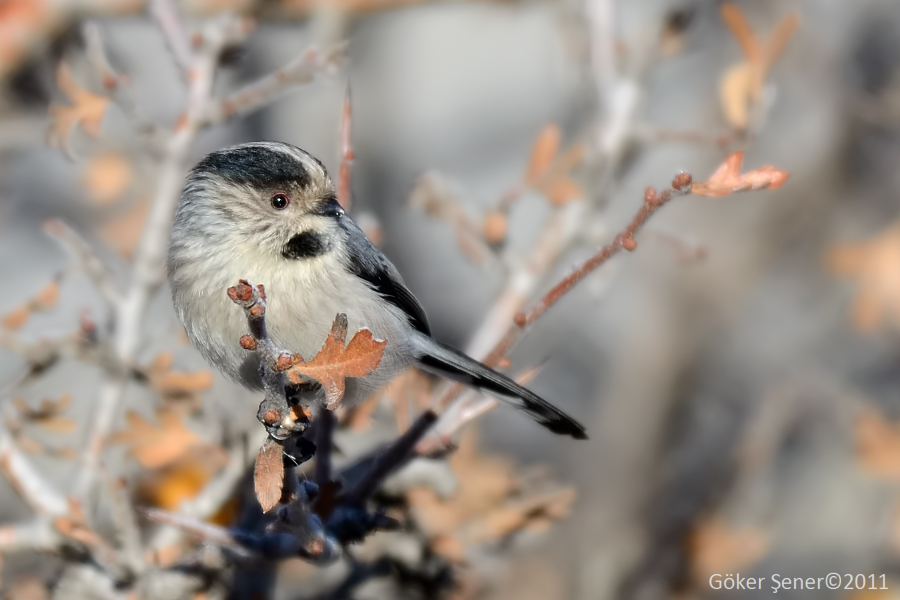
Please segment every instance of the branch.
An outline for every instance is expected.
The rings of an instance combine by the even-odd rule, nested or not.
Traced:
[[[246,25],[234,18],[225,18],[214,22],[197,35],[188,75],[188,101],[186,110],[166,141],[147,221],[134,254],[132,279],[116,311],[115,354],[122,363],[132,364],[140,344],[142,327],[149,301],[164,280],[165,256],[171,224],[181,189],[185,162],[195,137],[201,128],[204,115],[211,95],[214,75],[222,48],[246,35]],[[95,416],[82,459],[82,467],[75,488],[79,495],[86,496],[92,491],[105,443],[112,429],[128,384],[128,377],[106,377],[100,391]],[[167,0],[154,0],[154,7],[164,12],[160,23],[168,37],[176,36],[170,20],[177,17]]]
[[[1,431],[0,436],[0,471],[14,489],[30,507],[38,513],[45,516],[57,516],[66,514],[68,510],[68,505],[65,498],[51,485],[21,452],[7,431]]]
[[[225,98],[209,106],[204,116],[204,125],[221,123],[240,115],[245,115],[258,109],[270,101],[277,95],[292,86],[307,84],[314,80],[316,76],[327,71],[332,67],[340,64],[347,43],[340,43],[333,46],[322,54],[314,47],[310,47],[299,57],[273,73],[267,75]]]
[[[362,506],[382,484],[387,477],[412,456],[413,450],[423,437],[437,421],[437,414],[431,410],[426,410],[401,437],[396,440],[376,459],[375,463],[354,488],[347,493],[346,502],[353,506]]]
[[[149,11],[156,22],[176,63],[182,71],[187,72],[193,67],[193,54],[191,50],[189,40],[185,32],[174,0],[149,0]]]
[[[337,195],[337,201],[346,211],[350,210],[352,202],[350,179],[350,170],[354,155],[352,148],[351,130],[352,122],[352,109],[350,88],[348,84],[343,104],[340,131],[341,157]]]
[[[73,256],[78,264],[110,309],[115,310],[120,306],[122,299],[114,284],[112,275],[83,238],[65,223],[59,220],[52,220],[44,222],[43,231]]]
[[[634,237],[650,217],[675,196],[690,193],[692,178],[688,173],[681,173],[674,178],[669,188],[658,194],[652,186],[646,189],[643,204],[626,227],[610,242],[576,268],[571,274],[558,283],[537,302],[528,312],[517,312],[513,318],[513,324],[489,353],[483,362],[489,366],[497,366],[503,361],[520,336],[577,284],[587,276],[622,250],[632,251],[638,247]],[[432,454],[437,444],[447,440],[469,422],[496,407],[499,403],[492,398],[486,398],[478,394],[471,394],[460,400],[454,410],[447,410],[435,428],[434,435],[417,447],[418,454]],[[446,409],[463,389],[461,385],[454,385],[439,399],[438,406]]]

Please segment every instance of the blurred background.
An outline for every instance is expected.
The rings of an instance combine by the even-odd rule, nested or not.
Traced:
[[[783,187],[719,197],[675,197],[638,233],[636,251],[617,256],[583,281],[534,326],[510,355],[513,374],[540,365],[530,387],[587,425],[589,442],[556,437],[502,406],[467,428],[449,474],[423,476],[437,492],[398,492],[411,523],[368,554],[391,556],[391,566],[359,585],[342,587],[305,564],[281,566],[273,598],[753,598],[772,594],[772,576],[814,578],[840,573],[841,590],[778,590],[779,597],[900,598],[900,163],[900,4],[889,1],[564,0],[445,1],[403,0],[186,0],[176,3],[187,37],[230,12],[252,20],[256,28],[221,49],[212,96],[223,98],[305,54],[346,40],[342,62],[321,66],[312,82],[277,92],[266,105],[220,124],[198,126],[176,163],[179,176],[212,149],[246,141],[276,139],[308,149],[337,174],[342,158],[339,130],[346,87],[352,88],[352,213],[391,258],[428,312],[436,338],[483,356],[517,309],[501,302],[524,288],[526,307],[626,225],[642,204],[646,185],[662,189],[681,170],[705,181],[731,152],[745,150],[745,170],[771,164],[791,174]],[[150,206],[166,184],[161,175],[189,99],[189,80],[144,0],[1,0],[0,15],[0,313],[5,315],[0,367],[6,428],[28,459],[65,496],[76,494],[78,473],[97,413],[104,369],[69,351],[41,369],[40,343],[106,325],[102,294],[41,228],[48,219],[60,219],[80,234],[121,286],[128,286]],[[227,463],[227,439],[256,430],[256,397],[214,374],[184,341],[165,288],[153,294],[140,321],[140,342],[131,354],[152,385],[130,385],[111,418],[104,470],[125,480],[135,502],[174,510],[200,492]],[[59,591],[73,558],[17,549],[6,554],[0,590],[11,598],[123,597]],[[337,462],[393,434],[423,405],[380,398],[339,432]],[[556,508],[528,503],[508,527],[478,494],[509,508],[533,479],[553,480]],[[0,522],[13,527],[34,513],[6,480],[0,480]],[[766,577],[762,590],[713,590],[711,574]],[[109,530],[102,498],[85,509],[99,532]],[[467,516],[446,517],[461,489],[469,489]],[[849,575],[866,575],[864,589],[845,587]],[[233,525],[235,508],[217,522]],[[427,523],[444,518],[462,529]]]

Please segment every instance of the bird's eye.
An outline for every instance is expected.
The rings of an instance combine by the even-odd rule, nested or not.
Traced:
[[[283,193],[278,193],[273,195],[271,199],[271,203],[272,207],[278,210],[283,210],[289,205],[290,201],[287,195]]]

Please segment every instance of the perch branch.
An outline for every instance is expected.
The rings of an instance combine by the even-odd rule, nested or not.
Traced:
[[[675,196],[690,193],[692,179],[689,174],[681,173],[674,178],[670,188],[659,193],[651,187],[646,188],[643,204],[626,227],[596,253],[581,264],[568,276],[559,282],[528,311],[515,313],[512,325],[483,361],[490,366],[497,366],[503,361],[520,336],[578,283],[622,250],[633,251],[638,246],[634,238],[650,217]],[[437,446],[448,439],[470,421],[497,406],[496,400],[475,394],[471,394],[460,400],[454,410],[448,410],[436,427],[433,435],[424,440],[416,449],[418,454],[432,454]],[[457,385],[450,388],[439,401],[439,406],[446,407],[459,395],[463,388]]]

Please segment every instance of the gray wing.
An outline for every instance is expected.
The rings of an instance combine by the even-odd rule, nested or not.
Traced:
[[[356,276],[365,281],[388,302],[399,308],[407,315],[412,326],[418,331],[430,337],[431,331],[424,309],[416,298],[405,286],[397,269],[366,237],[360,228],[348,216],[341,214],[339,225],[346,235],[348,267]]]

